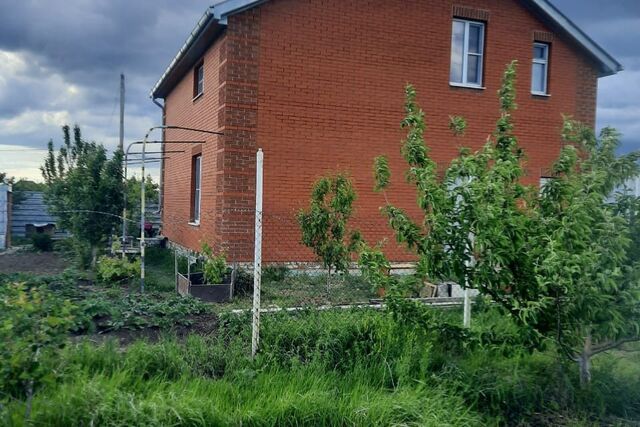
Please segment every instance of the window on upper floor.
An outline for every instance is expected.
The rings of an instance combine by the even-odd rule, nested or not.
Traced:
[[[532,80],[531,89],[532,94],[539,95],[548,95],[548,81],[549,59],[549,44],[536,42],[533,46]]]
[[[191,201],[191,222],[195,224],[200,224],[201,202],[201,179],[202,173],[201,169],[202,163],[202,155],[197,155],[192,158]]]
[[[475,87],[481,87],[483,80],[483,63],[485,26],[482,22],[454,19],[452,27],[451,59],[450,78],[450,84],[457,85]]]
[[[204,86],[204,65],[202,61],[194,68],[193,81],[193,97],[194,99],[198,97],[203,94]]]

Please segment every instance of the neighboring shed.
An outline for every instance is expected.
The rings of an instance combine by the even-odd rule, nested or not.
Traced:
[[[12,186],[9,184],[0,183],[0,250],[3,250],[10,246],[11,242],[11,235],[10,231],[11,225],[11,204]]]
[[[11,225],[11,235],[18,237],[26,237],[32,233],[38,233],[45,232],[60,237],[66,233],[56,228],[57,219],[49,213],[47,205],[45,204],[42,192],[30,191],[20,192],[21,196],[21,200],[13,206]]]

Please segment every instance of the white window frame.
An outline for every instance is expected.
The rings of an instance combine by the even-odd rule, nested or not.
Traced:
[[[545,59],[538,59],[534,57],[532,58],[531,79],[531,93],[535,95],[549,96],[548,86],[549,62],[549,57],[550,45],[547,43],[538,42],[534,42],[532,52],[538,47],[544,48],[545,55]],[[544,91],[538,91],[534,90],[534,64],[538,64],[543,65],[544,69]]]
[[[193,98],[194,100],[198,98],[203,95],[204,91],[204,64],[202,61],[195,69],[194,77],[196,81],[195,82],[195,86],[196,92]],[[200,77],[200,70],[202,70],[202,74]]]
[[[202,184],[202,154],[193,157],[193,162],[194,174],[193,194],[192,195],[193,199],[192,214],[191,223],[195,225],[199,225],[201,216]]]
[[[485,39],[485,34],[486,28],[485,23],[478,21],[459,19],[455,18],[452,23],[451,46],[451,55],[453,55],[453,26],[456,21],[464,24],[463,46],[462,59],[462,82],[457,82],[451,81],[451,64],[450,67],[450,85],[455,86],[478,88],[483,88],[483,70]],[[469,53],[469,26],[474,25],[481,27],[480,42],[480,53]],[[479,56],[479,69],[478,73],[479,77],[479,82],[468,82],[468,55]]]

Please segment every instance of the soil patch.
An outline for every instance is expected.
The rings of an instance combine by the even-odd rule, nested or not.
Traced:
[[[0,273],[12,274],[13,273],[32,273],[40,275],[54,275],[62,273],[68,267],[68,263],[64,260],[60,254],[53,252],[30,252],[22,251],[11,253],[0,253]]]
[[[212,337],[217,333],[218,327],[218,319],[216,315],[212,313],[192,316],[192,323],[189,325],[181,325],[168,329],[163,329],[156,327],[139,329],[135,330],[129,329],[122,329],[93,334],[86,334],[73,336],[71,341],[78,342],[87,340],[99,344],[110,340],[115,339],[119,342],[120,346],[125,347],[139,340],[144,340],[152,343],[157,342],[163,337],[171,336],[176,338],[180,341],[184,341],[189,336],[193,334],[208,337]]]

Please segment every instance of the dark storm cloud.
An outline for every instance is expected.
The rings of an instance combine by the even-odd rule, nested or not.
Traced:
[[[59,140],[61,123],[80,123],[87,137],[104,142],[113,148],[118,135],[117,106],[119,75],[122,71],[127,76],[126,136],[128,140],[139,139],[148,127],[160,121],[159,109],[148,100],[149,91],[176,53],[204,11],[215,0],[0,0],[0,144],[16,144],[33,147],[42,147],[50,137]],[[624,151],[640,147],[640,49],[636,46],[640,38],[640,0],[552,0],[554,4],[625,66],[624,72],[600,81],[598,126],[613,125],[625,133]],[[5,167],[0,152],[0,170]]]
[[[148,92],[184,41],[210,2],[199,0],[185,0],[177,2],[172,0],[141,1],[121,0],[96,1],[84,0],[56,0],[46,1],[24,0],[0,0],[0,144],[18,144],[31,147],[42,147],[49,138],[59,139],[61,121],[77,122],[84,128],[86,137],[101,140],[112,148],[117,134],[117,103],[120,72],[125,73],[127,79],[126,128],[126,139],[138,139],[144,128],[160,120],[159,110],[148,98]]]
[[[139,73],[157,73],[157,67],[168,60],[184,39],[200,14],[205,10],[206,2],[193,0],[176,2],[167,0],[148,2],[125,0],[93,1],[79,0],[66,0],[40,1],[29,0],[25,1],[5,2],[0,15],[0,48],[12,51],[26,51],[42,56],[52,69],[74,77],[80,83],[91,83],[94,76],[103,77],[115,70],[124,69]]]
[[[601,79],[599,83],[598,114],[598,127],[613,126],[623,133],[623,143],[622,152],[640,150],[640,45],[640,0],[556,0],[552,2],[583,29],[600,45],[622,63],[625,70],[617,75]]]

